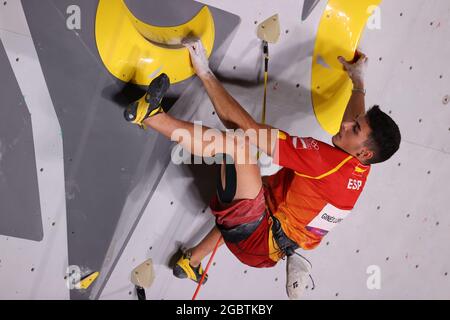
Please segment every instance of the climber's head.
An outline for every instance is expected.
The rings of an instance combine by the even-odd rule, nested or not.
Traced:
[[[354,121],[346,121],[342,122],[340,130],[332,139],[333,144],[337,147],[354,156],[364,164],[370,164],[379,163],[388,160],[399,148],[401,136],[398,126],[390,116],[380,110],[379,106],[374,106],[363,115],[358,116]]]

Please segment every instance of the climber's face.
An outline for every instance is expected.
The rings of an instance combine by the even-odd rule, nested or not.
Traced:
[[[365,115],[361,115],[352,121],[346,121],[342,122],[340,129],[338,133],[332,137],[332,141],[333,145],[354,156],[359,159],[363,163],[367,163],[368,160],[372,158],[374,152],[367,147],[366,143],[372,131],[366,119]]]

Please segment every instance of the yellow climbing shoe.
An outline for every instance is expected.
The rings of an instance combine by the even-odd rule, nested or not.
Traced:
[[[184,252],[181,257],[174,266],[173,271],[174,276],[181,279],[188,278],[198,283],[199,283],[204,272],[201,264],[197,267],[193,267],[190,265],[191,253],[189,252]],[[208,275],[206,274],[202,284],[203,285],[207,282]]]
[[[164,112],[164,111],[161,105],[161,101],[168,90],[170,86],[170,81],[167,75],[163,73],[154,79],[150,84],[145,95],[138,100],[130,104],[125,111],[124,114],[126,121],[136,124],[142,128],[145,128],[143,121],[148,118],[160,113]]]

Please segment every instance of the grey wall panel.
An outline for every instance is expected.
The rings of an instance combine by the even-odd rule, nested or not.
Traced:
[[[2,43],[0,41],[0,95],[1,99],[0,116],[0,234],[20,238],[37,241],[42,241],[43,233],[35,157],[35,153],[30,115]]]

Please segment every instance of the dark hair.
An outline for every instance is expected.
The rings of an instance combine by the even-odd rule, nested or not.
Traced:
[[[366,142],[366,146],[374,152],[373,158],[368,161],[371,164],[383,162],[389,159],[399,148],[401,140],[401,134],[398,126],[392,118],[380,109],[379,105],[374,105],[366,114],[366,119],[372,131]]]

